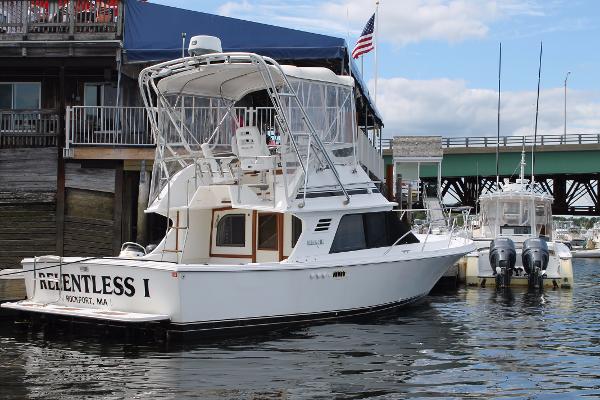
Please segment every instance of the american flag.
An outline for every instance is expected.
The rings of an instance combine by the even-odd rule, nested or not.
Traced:
[[[373,36],[374,29],[375,23],[375,14],[373,14],[367,23],[352,52],[352,56],[355,60],[362,55],[367,53],[374,49]]]

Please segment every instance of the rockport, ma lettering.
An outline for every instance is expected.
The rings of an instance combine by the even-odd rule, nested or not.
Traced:
[[[90,293],[94,294],[111,295],[133,297],[136,292],[135,280],[133,277],[107,276],[99,276],[87,274],[62,274],[60,278],[61,285],[59,285],[59,274],[49,272],[45,273],[41,272],[37,275],[40,289],[69,292]],[[144,297],[150,297],[149,284],[149,279],[142,279],[144,292]]]

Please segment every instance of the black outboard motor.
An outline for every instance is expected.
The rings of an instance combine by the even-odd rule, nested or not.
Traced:
[[[510,280],[513,273],[516,261],[516,252],[514,243],[511,239],[502,237],[494,240],[490,243],[489,260],[493,273],[496,277],[496,286],[500,288],[510,287]]]
[[[543,288],[543,279],[546,273],[546,269],[549,261],[549,253],[546,241],[539,238],[530,238],[523,243],[522,258],[523,267],[528,275],[528,284],[530,288],[538,289]]]

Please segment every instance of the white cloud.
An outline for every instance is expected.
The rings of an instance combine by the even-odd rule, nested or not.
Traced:
[[[497,92],[493,90],[467,88],[464,81],[445,79],[423,80],[410,80],[402,78],[379,79],[378,107],[382,114],[385,125],[385,136],[404,135],[479,136],[495,136],[497,119]],[[501,135],[534,135],[536,91],[502,91],[501,122]],[[600,93],[578,91],[570,89],[568,93],[567,125],[568,133],[600,133]],[[563,134],[563,123],[564,93],[562,88],[550,88],[541,91],[538,125],[538,134]]]
[[[428,40],[443,40],[451,42],[458,42],[466,39],[485,37],[490,29],[490,24],[499,19],[520,15],[538,16],[543,14],[541,7],[531,0],[406,0],[396,1],[389,0],[381,2],[379,15],[380,39],[399,45]],[[228,1],[219,8],[218,12],[223,15],[331,34],[358,36],[374,8],[374,1],[364,0],[337,0],[309,3],[305,1],[257,0]]]

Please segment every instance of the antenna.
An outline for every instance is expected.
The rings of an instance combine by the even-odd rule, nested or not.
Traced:
[[[185,56],[185,48],[186,32],[182,32],[181,34],[182,42],[181,53],[181,57],[184,58]]]
[[[536,104],[535,126],[534,131],[534,138],[532,146],[532,157],[531,176],[531,180],[532,188],[535,181],[534,169],[535,163],[535,150],[537,138],[538,119],[539,107],[540,88],[542,59],[543,47],[542,42],[540,42],[539,66],[538,75],[537,95]]]
[[[501,70],[502,48],[500,41],[499,48],[499,55],[498,78],[498,94],[497,117],[497,134],[496,157],[496,190],[500,189],[499,188],[499,152],[500,130],[500,117],[501,95]]]

